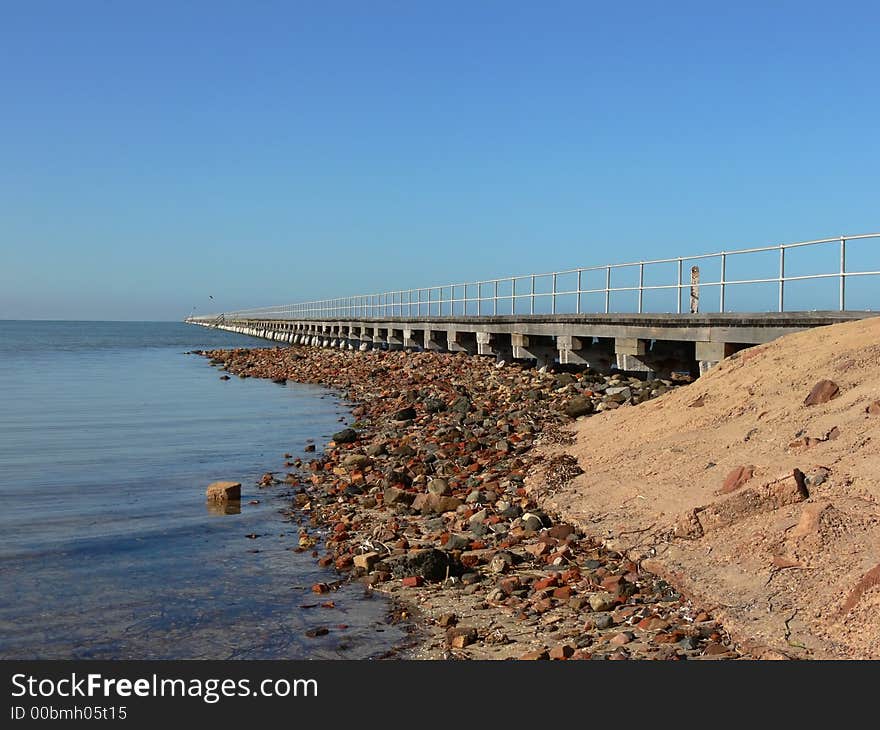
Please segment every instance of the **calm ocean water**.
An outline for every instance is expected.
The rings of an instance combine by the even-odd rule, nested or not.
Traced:
[[[310,556],[294,553],[299,529],[283,519],[284,487],[261,489],[254,485],[265,470],[283,471],[285,451],[299,456],[308,438],[326,442],[347,410],[323,389],[290,383],[284,386],[256,379],[222,381],[204,359],[184,352],[209,347],[266,346],[266,342],[180,323],[0,322],[0,658],[363,658],[378,655],[402,639],[400,631],[383,623],[388,604],[351,585],[330,595],[336,608],[321,608],[310,585],[336,577],[317,568]],[[243,482],[241,514],[218,514],[209,510],[203,495],[207,484],[222,478]],[[307,629],[329,627],[328,635],[307,639]]]

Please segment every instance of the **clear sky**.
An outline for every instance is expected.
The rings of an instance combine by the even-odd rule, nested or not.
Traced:
[[[880,230],[880,5],[875,2],[540,2],[492,1],[150,2],[0,1],[0,318],[177,319],[196,313],[643,258],[670,256]]]

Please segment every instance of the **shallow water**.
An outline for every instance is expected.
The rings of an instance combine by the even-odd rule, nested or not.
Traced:
[[[284,471],[284,452],[300,455],[308,438],[326,441],[346,414],[345,406],[324,389],[290,383],[283,386],[256,379],[222,381],[204,358],[183,354],[190,349],[267,345],[264,341],[178,323],[0,322],[0,658],[359,658],[376,656],[402,640],[400,631],[383,623],[388,603],[352,585],[318,599],[310,585],[337,577],[316,567],[310,555],[294,553],[299,529],[282,517],[286,487],[258,488],[256,484],[264,470]],[[210,509],[204,498],[206,484],[222,478],[243,482],[240,514]],[[329,627],[328,635],[307,639],[306,630]],[[330,598],[336,608],[319,607]]]

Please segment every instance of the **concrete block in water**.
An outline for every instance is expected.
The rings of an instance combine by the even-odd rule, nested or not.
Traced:
[[[237,482],[227,481],[218,481],[209,484],[206,493],[206,498],[210,501],[222,502],[236,500],[240,500],[241,496],[241,484]]]

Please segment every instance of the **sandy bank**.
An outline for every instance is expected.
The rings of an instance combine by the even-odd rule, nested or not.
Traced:
[[[559,490],[549,490],[539,474],[528,481],[532,492],[581,528],[605,537],[605,544],[670,579],[716,611],[736,639],[805,657],[880,658],[880,566],[880,378],[880,317],[801,332],[736,354],[693,383],[643,404],[583,418],[576,424],[574,445],[544,450],[547,456],[562,452],[575,456],[584,473]],[[814,387],[822,380],[832,381],[817,388],[818,402],[804,403]]]

